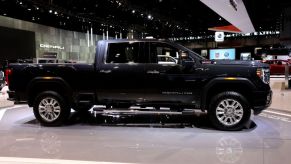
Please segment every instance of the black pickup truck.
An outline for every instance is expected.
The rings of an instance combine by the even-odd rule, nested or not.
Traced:
[[[87,111],[94,105],[104,105],[108,107],[120,107],[127,108],[131,106],[152,107],[158,110],[162,107],[168,107],[172,110],[197,109],[207,112],[210,121],[217,129],[226,130],[240,130],[250,121],[251,109],[256,115],[266,108],[271,104],[272,92],[269,85],[270,75],[269,66],[260,62],[252,61],[209,61],[181,45],[167,41],[159,40],[108,40],[98,42],[95,60],[93,64],[10,64],[7,72],[7,82],[9,86],[9,98],[17,103],[22,102],[27,102],[29,106],[33,108],[35,116],[43,126],[58,126],[63,124],[70,114],[71,108],[77,111]]]

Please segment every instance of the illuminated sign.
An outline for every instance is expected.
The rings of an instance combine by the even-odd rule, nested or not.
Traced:
[[[223,42],[224,40],[224,36],[225,38],[224,32],[215,32],[215,41],[218,42]]]
[[[218,59],[225,60],[235,60],[236,52],[235,54],[235,49],[211,49],[210,52],[210,60],[220,60]]]
[[[40,48],[44,48],[53,49],[64,50],[65,49],[64,46],[53,45],[45,44],[40,44]]]

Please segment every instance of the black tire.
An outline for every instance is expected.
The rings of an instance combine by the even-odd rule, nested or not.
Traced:
[[[90,110],[93,106],[83,106],[81,107],[74,107],[73,109],[77,112],[86,112]]]
[[[46,91],[44,92],[43,92],[38,95],[37,96],[34,102],[33,108],[34,114],[37,120],[44,126],[59,126],[63,125],[70,115],[70,108],[68,104],[62,96],[56,92],[52,91]],[[49,104],[47,108],[43,108],[45,106],[44,104],[45,100],[47,100],[46,102],[50,101],[50,104],[48,103],[45,104]],[[52,99],[56,101],[57,102],[56,105],[52,105]],[[49,119],[49,115],[52,120],[48,121],[47,119]],[[53,115],[57,116],[54,118],[56,119],[52,119]],[[42,106],[43,111],[42,113],[41,111],[41,107],[39,106]],[[46,116],[44,115],[47,114]]]
[[[225,92],[218,94],[211,99],[210,104],[208,111],[208,115],[211,122],[214,127],[219,130],[230,131],[234,131],[243,129],[248,122],[250,121],[251,111],[248,101],[240,94],[236,92],[231,91],[229,92]],[[232,106],[226,104],[229,104],[232,103]],[[237,110],[237,113],[233,112]],[[238,107],[233,107],[236,106]],[[225,118],[227,119],[222,119]]]

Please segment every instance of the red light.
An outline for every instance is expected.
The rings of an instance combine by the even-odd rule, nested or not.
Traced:
[[[8,86],[9,86],[9,77],[12,73],[12,70],[10,69],[6,69],[5,72],[5,80]]]

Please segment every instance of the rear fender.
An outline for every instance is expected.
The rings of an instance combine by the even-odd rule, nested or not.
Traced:
[[[28,105],[31,106],[33,105],[34,97],[38,94],[37,92],[52,90],[53,90],[64,96],[65,96],[66,100],[70,102],[74,101],[72,97],[73,91],[69,84],[63,79],[59,77],[37,77],[30,81],[26,89],[26,91],[28,99]]]

